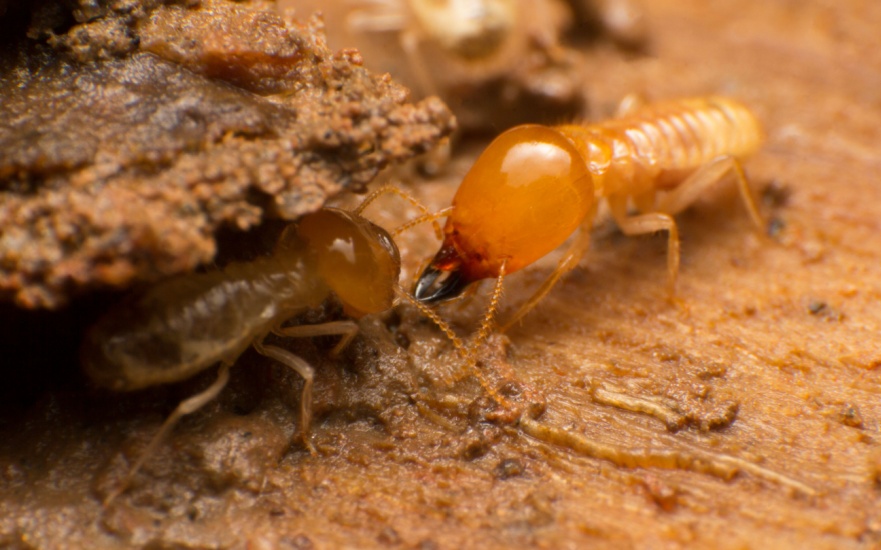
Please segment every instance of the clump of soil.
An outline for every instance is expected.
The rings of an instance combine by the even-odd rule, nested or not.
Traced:
[[[359,190],[385,165],[426,151],[451,130],[455,119],[437,98],[410,105],[407,90],[362,68],[360,55],[352,49],[333,53],[326,47],[321,20],[296,21],[279,14],[268,4],[211,0],[185,3],[133,2],[64,4],[40,3],[28,14],[11,9],[0,21],[3,28],[27,28],[26,34],[11,34],[0,58],[0,93],[4,99],[0,120],[0,215],[6,222],[0,232],[0,298],[26,308],[59,308],[72,298],[94,288],[120,288],[193,269],[215,257],[217,231],[224,228],[249,229],[269,218],[293,219],[316,208],[343,188]]]

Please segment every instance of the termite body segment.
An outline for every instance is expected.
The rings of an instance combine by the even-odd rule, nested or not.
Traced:
[[[739,162],[758,150],[763,140],[762,129],[752,113],[737,101],[720,97],[687,99],[629,108],[617,118],[596,124],[555,126],[523,125],[504,132],[487,147],[463,180],[453,200],[453,209],[447,220],[441,249],[417,281],[414,293],[419,300],[430,304],[459,296],[471,283],[487,278],[499,278],[502,264],[508,274],[518,271],[560,246],[577,229],[582,229],[548,279],[505,325],[510,326],[535,306],[563,274],[574,267],[587,250],[598,200],[605,199],[618,226],[629,236],[664,230],[668,231],[668,271],[671,294],[675,283],[679,262],[678,230],[672,216],[693,203],[706,188],[733,173],[752,219],[761,228],[762,221]],[[631,205],[640,213],[630,214]]]
[[[124,483],[105,502],[117,496],[161,439],[180,417],[191,413],[212,400],[225,386],[230,365],[250,346],[299,373],[305,380],[301,402],[301,434],[308,447],[313,369],[305,361],[283,348],[262,343],[270,331],[283,336],[343,335],[339,350],[358,332],[353,321],[341,321],[319,325],[282,326],[285,321],[310,308],[318,306],[333,293],[339,298],[347,315],[356,318],[393,307],[401,264],[398,249],[387,232],[357,214],[327,207],[284,229],[272,255],[249,262],[231,263],[223,271],[179,276],[158,284],[135,299],[124,302],[100,319],[87,335],[81,352],[84,370],[97,384],[122,392],[182,381],[220,362],[217,380],[206,390],[182,402],[170,416],[131,469]]]

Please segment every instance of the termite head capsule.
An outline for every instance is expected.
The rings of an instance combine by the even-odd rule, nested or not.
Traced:
[[[523,125],[504,132],[487,147],[464,178],[453,200],[453,210],[445,225],[441,249],[417,281],[413,295],[422,302],[432,303],[456,297],[470,284],[482,279],[497,277],[504,262],[506,273],[512,273],[534,262],[562,244],[593,211],[595,202],[593,183],[584,161],[572,143],[561,133],[545,126]]]
[[[392,307],[395,297],[394,289],[399,277],[401,261],[399,251],[389,234],[382,228],[357,215],[334,208],[325,208],[302,218],[296,229],[297,234],[308,243],[308,248],[315,257],[317,273],[340,300],[347,315],[358,318],[368,314],[384,311]]]

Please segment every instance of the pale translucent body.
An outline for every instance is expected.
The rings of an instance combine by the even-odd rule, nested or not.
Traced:
[[[180,276],[158,284],[140,296],[121,304],[106,315],[89,331],[82,354],[85,371],[95,382],[116,390],[133,390],[183,380],[221,361],[232,363],[250,345],[299,312],[320,304],[334,292],[350,315],[356,317],[390,309],[401,264],[397,249],[386,232],[362,218],[340,210],[325,209],[303,218],[299,224],[290,226],[281,236],[273,255],[253,261],[230,264],[222,271]]]

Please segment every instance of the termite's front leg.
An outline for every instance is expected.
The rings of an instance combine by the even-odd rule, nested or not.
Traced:
[[[306,361],[290,352],[279,347],[263,344],[263,337],[254,342],[254,348],[263,355],[275,360],[298,373],[304,380],[304,386],[301,394],[300,433],[304,444],[311,454],[317,454],[310,438],[310,432],[312,409],[312,391],[314,376],[314,370]]]

